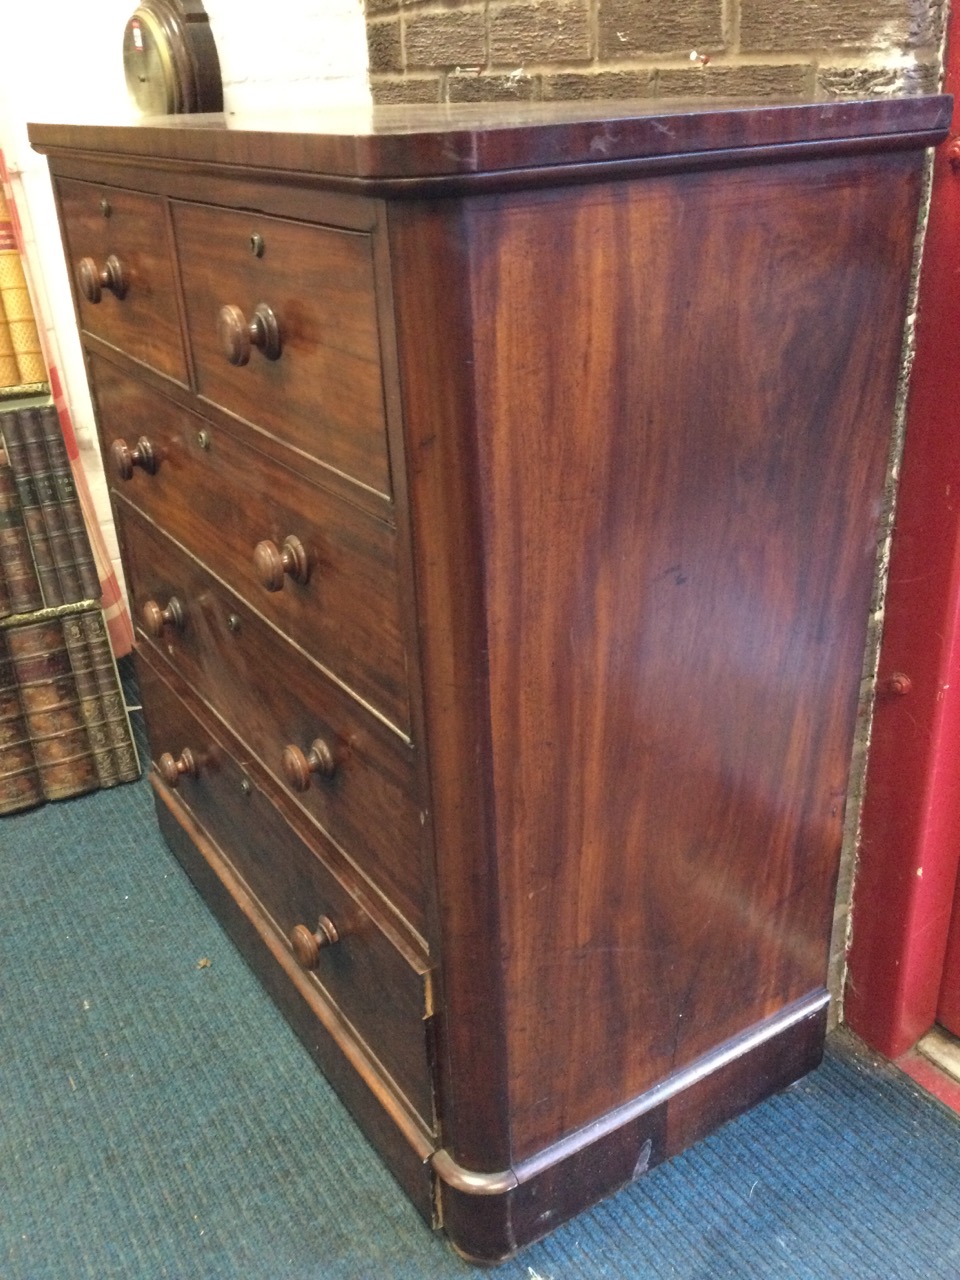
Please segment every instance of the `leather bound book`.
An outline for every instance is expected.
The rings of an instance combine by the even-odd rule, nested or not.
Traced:
[[[100,787],[114,786],[120,779],[107,724],[107,709],[100,695],[100,687],[94,667],[93,657],[84,635],[80,618],[74,615],[62,618],[63,634],[73,672],[80,710],[89,738]]]
[[[5,460],[0,463],[0,568],[9,602],[9,611],[13,613],[27,613],[43,607],[43,598],[24,519],[19,496],[11,468]]]
[[[139,778],[140,768],[124,698],[101,610],[93,609],[62,618],[64,636],[76,681],[81,710],[91,741],[101,785],[107,787]]]
[[[12,605],[3,556],[5,533],[6,504],[4,495],[3,474],[6,473],[8,483],[12,481],[4,449],[0,444],[0,620],[14,611]]]
[[[33,806],[45,799],[20,698],[16,671],[8,650],[4,632],[0,629],[0,816]]]
[[[69,562],[79,576],[80,599],[100,599],[101,587],[89,538],[57,410],[54,405],[46,405],[36,411],[40,431],[44,442],[49,470],[55,489],[70,545]]]
[[[31,407],[18,410],[18,425],[28,468],[35,487],[60,588],[61,603],[75,603],[85,599],[75,556],[74,548],[66,523],[59,493],[51,467],[39,408]]]
[[[67,798],[99,787],[99,777],[64,634],[62,619],[54,618],[8,628],[5,633],[11,659],[19,684],[19,694],[45,797],[49,800]]]
[[[56,567],[40,497],[28,460],[19,413],[12,410],[0,413],[0,432],[3,436],[8,460],[16,486],[33,560],[40,583],[43,607],[57,607],[65,602]]]
[[[89,656],[92,675],[97,685],[99,700],[103,709],[103,721],[116,764],[119,783],[139,779],[141,770],[128,714],[112,649],[109,640],[102,610],[97,608],[85,612],[65,621],[78,625],[82,633]]]

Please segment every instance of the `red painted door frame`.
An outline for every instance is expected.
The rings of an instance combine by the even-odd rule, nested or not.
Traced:
[[[908,400],[907,423],[889,575],[876,704],[864,799],[845,1009],[845,1019],[862,1038],[889,1057],[898,1057],[932,1026],[936,1019],[960,853],[960,358],[960,173],[949,162],[960,132],[960,117],[956,108],[951,133],[935,154],[932,202],[921,272],[915,358]],[[960,5],[956,5],[949,20],[946,91],[956,94],[960,85]]]

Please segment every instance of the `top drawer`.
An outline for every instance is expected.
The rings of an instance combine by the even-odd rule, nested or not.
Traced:
[[[370,235],[206,206],[174,202],[172,207],[176,242],[184,285],[187,329],[199,395],[383,495],[391,493],[372,254]],[[250,341],[259,311],[265,318]],[[265,337],[275,321],[275,340]]]
[[[58,185],[67,251],[82,328],[183,384],[187,376],[176,297],[176,286],[163,201],[160,197],[61,178]]]

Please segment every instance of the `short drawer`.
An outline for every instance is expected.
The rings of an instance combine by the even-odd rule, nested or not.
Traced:
[[[158,197],[103,185],[61,179],[57,184],[68,260],[82,328],[184,385],[188,380],[176,295],[176,279],[163,200]]]
[[[160,631],[155,647],[259,759],[288,797],[295,799],[422,938],[425,932],[424,883],[414,749],[393,731],[367,713],[261,619],[151,525],[123,507],[120,530],[137,622]]]
[[[362,699],[405,732],[410,729],[405,650],[401,630],[395,530],[389,525],[311,484],[299,475],[120,372],[110,362],[93,357],[89,363],[104,450],[114,490],[138,506],[208,564],[213,571]],[[306,582],[281,573],[279,589],[266,590],[253,556],[261,541],[270,541],[279,553],[288,537],[299,540],[309,565]],[[147,439],[149,461],[137,452],[141,436]]]
[[[265,430],[339,472],[380,493],[390,494],[390,481],[372,253],[370,235],[201,205],[174,203],[174,227],[185,292],[187,329],[199,395]],[[257,329],[251,342],[250,325]]]
[[[427,1014],[426,975],[412,966],[355,896],[290,829],[251,776],[226,747],[221,737],[177,696],[163,678],[141,657],[138,674],[155,767],[173,777],[177,798],[220,849],[262,907],[274,930],[290,943],[290,934],[299,924],[314,932],[323,916],[333,924],[338,940],[319,951],[313,975],[320,987],[429,1126],[433,1115],[424,1018]],[[191,764],[184,772],[171,772],[165,753],[177,764]]]

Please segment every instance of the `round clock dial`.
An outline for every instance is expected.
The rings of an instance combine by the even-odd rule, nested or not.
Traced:
[[[145,8],[140,8],[128,21],[124,32],[123,49],[124,68],[128,92],[142,113],[148,115],[176,114],[180,109],[177,77],[170,46],[162,28],[152,13]]]
[[[144,115],[163,115],[222,110],[222,88],[218,57],[207,17],[200,0],[143,0],[124,27],[123,58],[127,87],[133,101]]]

